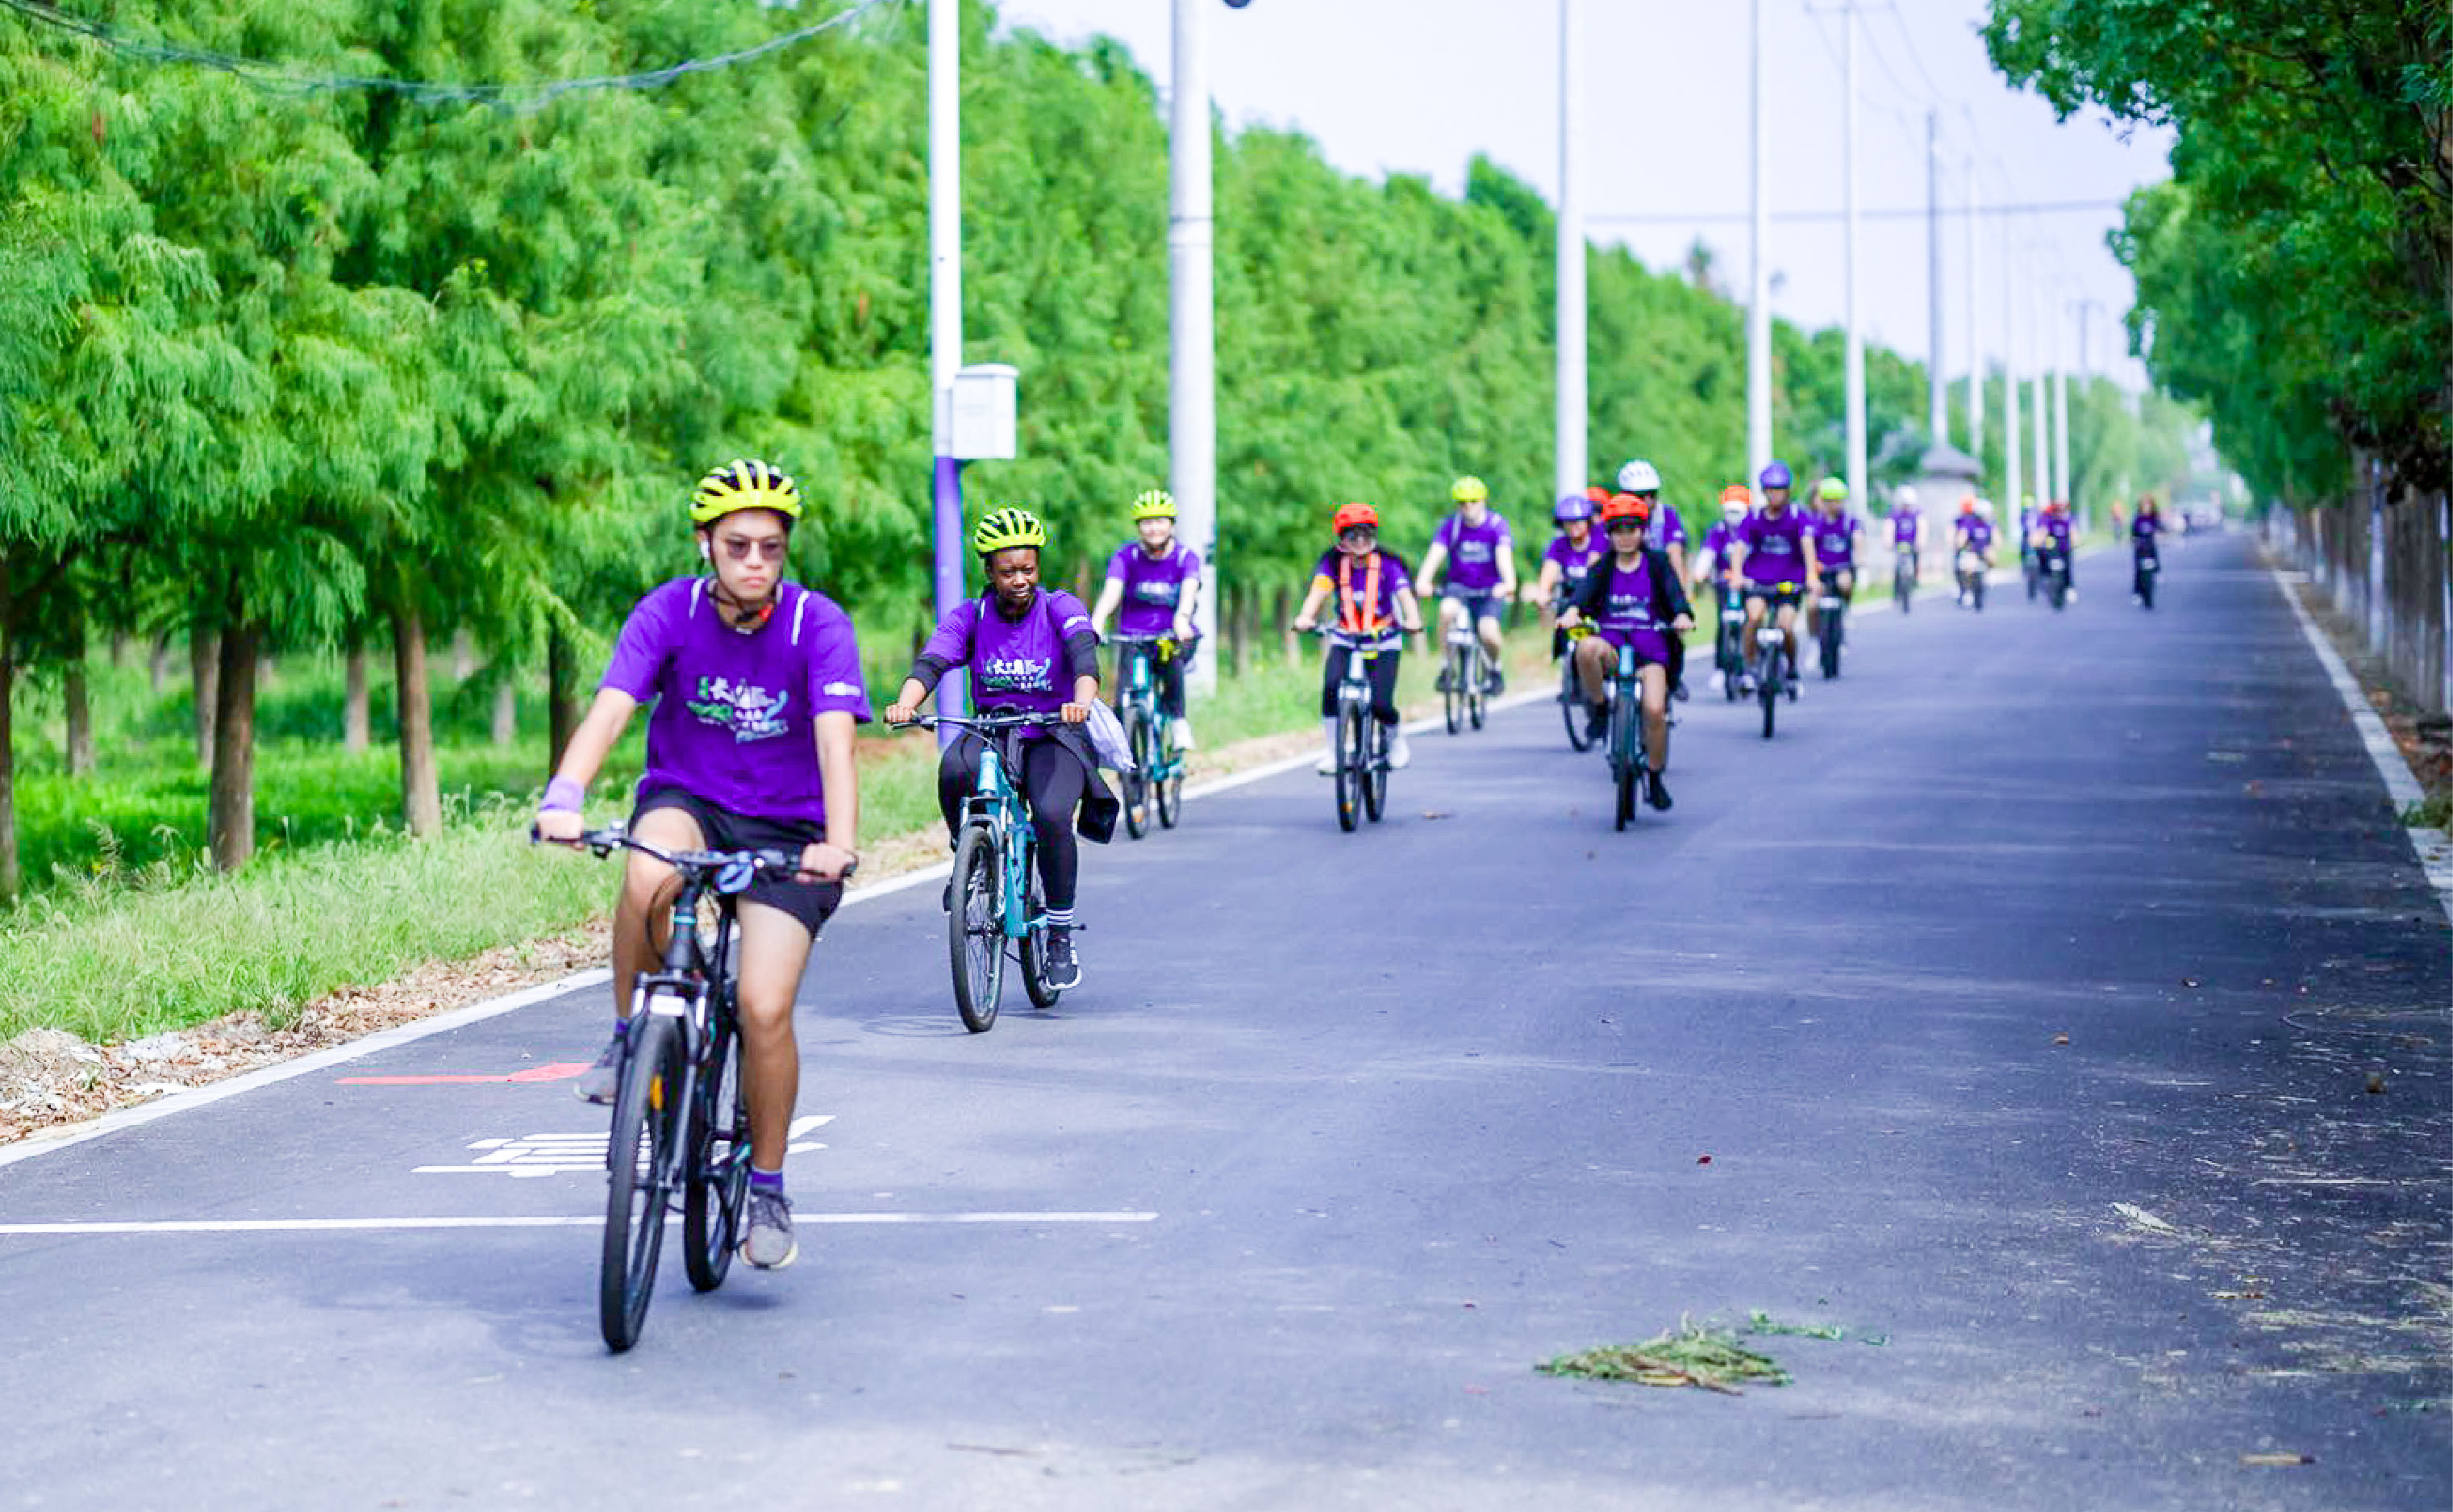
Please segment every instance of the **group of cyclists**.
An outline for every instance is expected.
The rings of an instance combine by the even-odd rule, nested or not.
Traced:
[[[535,817],[539,840],[578,841],[584,796],[640,706],[652,705],[628,831],[663,851],[788,849],[800,857],[797,872],[757,875],[738,898],[737,1005],[751,1148],[743,1258],[762,1269],[788,1265],[798,1253],[782,1174],[800,1066],[790,1010],[813,944],[860,864],[854,726],[873,719],[850,617],[825,594],[784,580],[790,533],[803,509],[798,485],[772,465],[744,458],[708,472],[689,502],[694,540],[707,569],[651,588],[628,613],[592,704],[564,750]],[[1371,714],[1386,728],[1388,766],[1409,762],[1395,694],[1404,635],[1423,632],[1422,598],[1436,595],[1443,632],[1471,630],[1486,650],[1486,693],[1500,691],[1503,616],[1521,596],[1556,612],[1596,730],[1623,651],[1632,650],[1644,716],[1647,803],[1666,810],[1667,703],[1683,691],[1684,636],[1696,623],[1687,589],[1710,587],[1721,614],[1742,613],[1748,638],[1768,620],[1782,633],[1793,674],[1799,607],[1853,594],[1864,522],[1850,513],[1845,482],[1823,479],[1810,512],[1791,507],[1792,475],[1781,462],[1721,496],[1722,515],[1690,557],[1678,511],[1663,507],[1659,470],[1640,458],[1620,468],[1615,487],[1560,498],[1535,583],[1519,586],[1509,527],[1477,477],[1459,478],[1417,575],[1380,541],[1377,508],[1360,501],[1340,506],[1293,627],[1331,630],[1323,669],[1323,704],[1335,770],[1337,691],[1350,657],[1368,647]],[[987,588],[948,612],[919,650],[884,718],[910,725],[951,671],[964,671],[979,707],[1029,713],[1014,780],[1028,803],[1047,912],[1046,985],[1064,990],[1081,980],[1073,935],[1081,839],[1107,842],[1120,811],[1088,730],[1101,687],[1098,649],[1112,616],[1122,637],[1171,637],[1181,651],[1158,664],[1159,688],[1179,750],[1193,745],[1184,699],[1204,565],[1174,534],[1175,502],[1155,488],[1132,503],[1133,536],[1113,553],[1095,607],[1040,582],[1047,528],[1027,509],[995,507],[970,532]],[[575,1088],[586,1101],[608,1102],[617,1088],[636,978],[657,970],[678,879],[670,864],[631,851],[614,912],[611,1037]],[[984,737],[969,731],[941,753],[937,792],[950,831],[981,768]],[[1969,499],[1953,524],[1954,547],[1991,564],[1990,506]],[[1925,527],[1906,488],[1890,515],[1895,545],[1921,552]],[[2042,510],[2028,535],[2067,540],[2066,508]],[[2144,501],[2132,539],[2151,553],[2161,519]]]

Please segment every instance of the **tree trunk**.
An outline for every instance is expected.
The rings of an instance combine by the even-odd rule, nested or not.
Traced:
[[[581,719],[581,709],[574,686],[575,657],[565,631],[557,626],[548,631],[548,778],[558,767],[559,762]]]
[[[155,638],[149,659],[149,691],[157,698],[160,694],[166,678],[170,650],[170,637],[165,633]]]
[[[515,669],[498,665],[495,669],[499,677],[493,694],[490,731],[492,743],[498,746],[510,746],[516,740],[517,711]]]
[[[130,634],[123,628],[114,628],[110,635],[109,642],[110,666],[115,669],[125,666]]]
[[[94,750],[90,707],[86,626],[81,613],[67,625],[68,650],[64,668],[64,690],[67,772],[71,779],[90,776],[94,768]]]
[[[13,685],[13,650],[10,629],[14,608],[8,563],[4,552],[0,554],[0,901],[15,901],[22,887],[13,785],[12,706]]]
[[[451,641],[451,671],[455,684],[466,683],[474,670],[474,648],[470,632],[464,627],[454,630]]]
[[[214,748],[214,727],[219,672],[219,636],[192,626],[189,639],[198,763],[209,768]]]
[[[344,746],[346,754],[358,755],[367,751],[370,744],[369,705],[368,660],[363,640],[353,635],[349,644],[345,658]]]
[[[1300,665],[1301,659],[1300,638],[1290,627],[1292,615],[1292,603],[1289,590],[1281,585],[1274,591],[1272,601],[1272,618],[1282,636],[1285,660],[1288,666]]]
[[[1249,589],[1237,589],[1226,593],[1225,607],[1227,611],[1227,635],[1230,668],[1235,675],[1241,676],[1247,668],[1252,627],[1252,602],[1254,595]]]
[[[402,610],[393,615],[395,675],[404,821],[410,834],[423,839],[438,833],[441,827],[439,790],[432,734],[423,624],[414,610]]]
[[[235,870],[252,858],[254,826],[252,775],[255,677],[263,629],[243,618],[218,637],[219,659],[209,803],[208,838],[214,865],[224,871]]]

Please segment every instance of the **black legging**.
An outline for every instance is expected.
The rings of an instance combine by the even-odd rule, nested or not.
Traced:
[[[1367,670],[1375,717],[1383,725],[1396,726],[1400,717],[1394,695],[1402,654],[1393,643],[1371,661]],[[1325,662],[1322,713],[1325,718],[1338,715],[1338,691],[1353,651],[1351,647],[1332,639],[1327,647]]]
[[[1186,714],[1186,676],[1197,648],[1197,643],[1180,644],[1174,656],[1162,662],[1147,646],[1126,645],[1120,649],[1116,682],[1115,707],[1122,709],[1130,658],[1140,656],[1149,659],[1153,684],[1162,710],[1171,718],[1182,719]]]
[[[1046,904],[1051,909],[1068,909],[1074,905],[1078,875],[1078,846],[1073,828],[1074,814],[1087,789],[1088,775],[1073,752],[1054,738],[1041,737],[1025,741],[1019,785],[1030,807]],[[985,740],[977,731],[966,731],[943,753],[937,781],[941,811],[951,833],[958,825],[963,802],[975,791]]]

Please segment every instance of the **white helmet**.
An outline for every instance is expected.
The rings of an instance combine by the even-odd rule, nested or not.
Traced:
[[[1912,508],[1917,504],[1918,496],[1916,488],[1910,485],[1903,485],[1894,491],[1894,508]]]
[[[1657,493],[1662,487],[1661,476],[1651,463],[1642,459],[1635,459],[1627,462],[1620,470],[1617,476],[1618,490],[1627,493]]]
[[[1995,507],[1991,500],[1980,497],[1976,502],[1976,511],[1979,517],[1989,521],[1994,516]]]

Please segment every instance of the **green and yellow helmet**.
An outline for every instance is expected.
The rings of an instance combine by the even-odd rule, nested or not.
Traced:
[[[731,512],[753,508],[774,509],[791,522],[800,518],[801,499],[796,483],[780,469],[756,459],[736,459],[710,471],[699,483],[693,496],[690,513],[693,524],[704,527]]]
[[[1479,477],[1472,475],[1464,475],[1455,480],[1451,487],[1451,499],[1457,503],[1486,502],[1488,497],[1487,487]]]
[[[1178,515],[1177,506],[1170,493],[1164,489],[1152,488],[1141,493],[1133,500],[1130,514],[1135,522],[1156,518],[1173,519]]]
[[[1047,539],[1044,527],[1036,516],[1019,507],[1006,507],[991,511],[974,527],[969,544],[976,554],[986,557],[1007,548],[1023,547],[1044,548]]]

